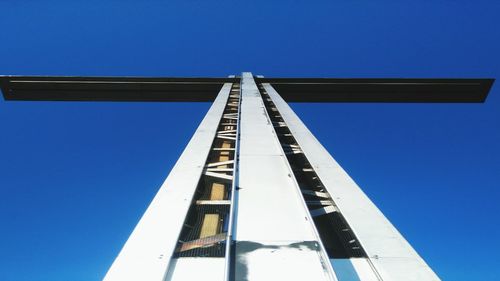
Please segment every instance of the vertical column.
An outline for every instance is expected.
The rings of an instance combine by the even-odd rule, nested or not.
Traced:
[[[104,278],[107,281],[139,280],[148,281],[162,281],[178,243],[179,236],[202,174],[205,170],[205,163],[209,154],[214,139],[229,96],[232,84],[227,82],[222,88],[213,104],[174,167],[165,181],[135,228]]]
[[[325,260],[311,221],[299,193],[298,188],[277,137],[271,121],[268,116],[262,99],[251,73],[242,73],[242,90],[239,168],[239,180],[236,194],[237,200],[237,209],[234,235],[236,242],[234,254],[234,280],[330,280],[334,278],[329,269],[329,261]]]
[[[322,239],[324,243],[329,245],[329,255],[337,273],[355,278],[345,280],[440,280],[433,271],[421,258],[410,245],[340,166],[312,134],[288,105],[269,84],[262,84],[273,106],[279,114],[281,125],[287,128],[283,133],[290,150],[298,152],[303,156],[294,160],[300,169],[297,174],[303,179],[304,185],[301,189],[305,197],[309,198],[310,202],[308,206],[315,218],[316,225],[323,232]]]
[[[228,276],[230,246],[231,244],[232,216],[235,180],[237,168],[238,132],[240,96],[240,84],[234,84],[230,92],[229,97],[219,124],[199,182],[181,231],[176,249],[165,279],[169,281],[186,280],[208,280],[221,281]]]

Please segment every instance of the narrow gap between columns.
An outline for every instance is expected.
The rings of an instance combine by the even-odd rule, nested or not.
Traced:
[[[234,83],[232,87],[208,157],[205,166],[183,226],[173,258],[194,257],[225,257],[230,225],[231,194],[236,168],[236,149],[237,145],[240,97],[240,84]]]
[[[300,188],[301,193],[305,201],[320,237],[330,259],[366,258],[367,255],[347,222],[337,207],[332,197],[326,189],[313,168],[299,146],[274,103],[260,83],[258,86],[264,102],[266,109],[277,134],[278,138]]]

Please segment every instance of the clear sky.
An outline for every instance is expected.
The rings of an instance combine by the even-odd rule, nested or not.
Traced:
[[[173,76],[223,76],[248,71],[270,77],[286,76],[337,77],[472,77],[500,78],[500,1],[435,0],[361,1],[196,1],[192,0],[172,1],[19,1],[0,1],[0,74],[34,75]],[[74,281],[101,280],[209,107],[209,103],[127,103],[5,102],[0,99],[0,281]],[[500,280],[500,202],[500,86],[496,84],[485,104],[291,104],[305,123],[443,280]]]

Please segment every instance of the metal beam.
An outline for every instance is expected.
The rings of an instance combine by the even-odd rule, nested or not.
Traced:
[[[237,83],[239,78],[154,78],[122,77],[43,77],[21,76],[5,76],[0,78],[0,86],[5,100],[60,101],[153,101],[176,102],[212,102],[224,83]]]
[[[151,78],[131,77],[92,77],[24,76],[0,76],[0,86],[5,100],[86,101],[153,101],[176,102],[208,102],[214,100],[223,83],[237,83],[241,79],[236,77],[228,78],[181,78],[155,77]],[[442,102],[484,102],[494,82],[494,79],[394,79],[390,78],[378,79],[300,78],[256,78],[257,82],[271,84],[278,91],[286,102]]]
[[[299,192],[298,187],[268,116],[260,93],[251,73],[243,73],[242,80],[241,122],[240,132],[239,168],[235,226],[235,280],[336,280],[329,264],[328,258],[322,254],[322,250],[307,210]]]
[[[493,84],[494,79],[395,79],[391,78],[385,79],[347,79],[325,78],[258,78],[257,81],[261,83],[270,83],[280,94],[283,99],[288,102],[410,102],[420,102],[427,103],[431,102],[440,103],[446,102],[459,103],[468,102],[477,103],[484,102]]]

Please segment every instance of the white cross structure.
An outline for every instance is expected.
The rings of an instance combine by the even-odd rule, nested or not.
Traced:
[[[266,78],[245,72],[240,75],[223,78],[158,78],[2,76],[0,86],[6,100],[99,101],[213,101],[212,105],[182,154],[104,277],[105,281],[123,281],[236,280],[240,281],[285,280],[394,281],[417,280],[440,280],[434,272],[318,141],[289,106],[287,102],[484,102],[494,79],[372,79]]]

